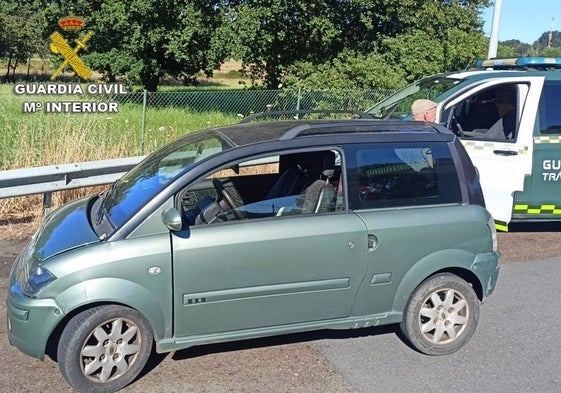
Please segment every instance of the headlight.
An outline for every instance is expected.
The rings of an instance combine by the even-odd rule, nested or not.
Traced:
[[[29,272],[29,276],[24,286],[23,290],[24,294],[31,297],[35,297],[40,290],[45,286],[56,279],[56,278],[53,274],[43,267],[39,265],[35,265],[31,271]]]

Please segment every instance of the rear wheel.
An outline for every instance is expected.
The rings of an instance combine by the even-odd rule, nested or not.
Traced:
[[[453,274],[446,273],[433,276],[426,280],[413,292],[406,306],[401,324],[401,330],[411,344],[420,352],[431,355],[443,355],[452,353],[458,350],[469,341],[476,329],[479,316],[479,300],[470,284]]]
[[[123,388],[133,381],[143,368],[152,351],[153,335],[149,325],[145,318],[135,310],[126,307],[115,305],[106,305],[89,309],[73,317],[64,329],[60,339],[57,354],[59,366],[62,374],[69,384],[77,391],[100,392],[113,392]]]

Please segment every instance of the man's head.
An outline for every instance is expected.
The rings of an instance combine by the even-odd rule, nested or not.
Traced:
[[[515,109],[516,105],[516,89],[512,86],[502,86],[496,90],[495,97],[494,101],[497,108],[498,115],[501,117],[505,115]]]
[[[421,121],[434,122],[436,119],[436,110],[437,104],[431,100],[425,99],[416,99],[411,106],[411,112],[413,120]]]

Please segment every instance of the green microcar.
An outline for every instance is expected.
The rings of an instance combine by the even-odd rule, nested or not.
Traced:
[[[476,329],[480,304],[493,292],[499,272],[495,227],[485,205],[477,174],[459,139],[450,131],[433,123],[350,120],[306,120],[249,123],[210,129],[188,135],[156,151],[102,193],[68,203],[50,214],[14,263],[10,274],[7,304],[9,341],[24,353],[42,360],[46,354],[57,360],[64,378],[77,391],[110,392],[126,387],[139,375],[152,351],[167,352],[203,344],[322,329],[350,329],[386,324],[401,324],[401,329],[413,348],[430,355],[444,355],[456,351],[468,341]]]

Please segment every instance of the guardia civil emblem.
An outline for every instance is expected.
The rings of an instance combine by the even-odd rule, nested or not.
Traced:
[[[90,39],[94,32],[89,31],[80,38],[75,40],[76,46],[72,47],[70,45],[58,31],[56,31],[50,35],[50,48],[53,53],[61,55],[64,60],[53,74],[50,79],[53,80],[69,65],[82,79],[87,80],[91,77],[92,72],[79,57],[78,54],[80,50],[86,50],[86,42]],[[84,25],[84,21],[82,18],[74,16],[68,16],[59,20],[59,25],[63,31],[80,31]]]

